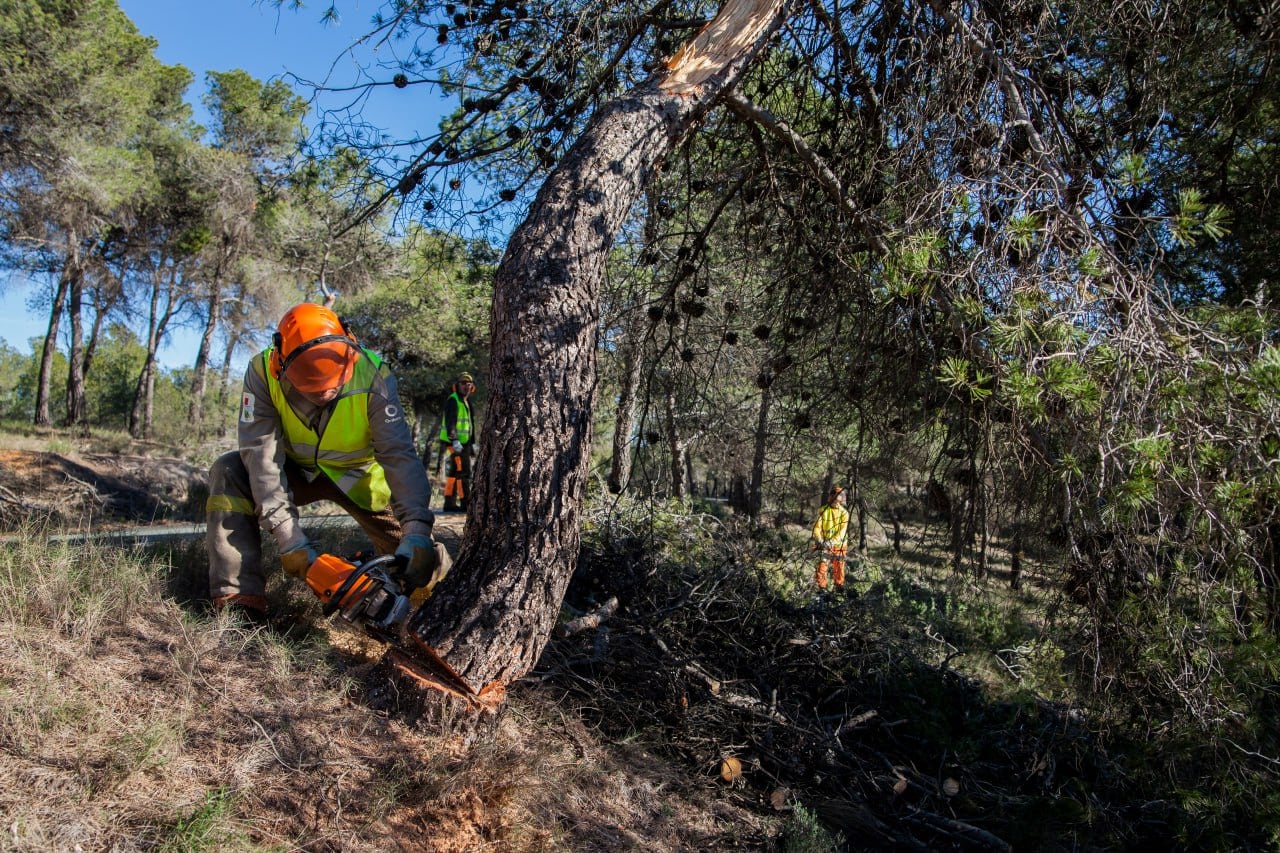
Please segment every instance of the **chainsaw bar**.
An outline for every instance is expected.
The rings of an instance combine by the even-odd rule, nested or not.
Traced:
[[[433,684],[471,702],[478,701],[480,695],[437,651],[404,625],[408,610],[408,599],[399,593],[398,587],[386,568],[398,558],[388,555],[354,564],[355,568],[331,597],[323,613],[327,616],[340,609],[344,618],[363,627],[366,634],[388,646],[398,664],[422,680]],[[363,593],[357,601],[340,608],[339,603],[345,600],[350,590],[358,588],[362,581],[366,585]]]
[[[449,688],[470,700],[478,699],[479,695],[463,677],[434,649],[414,633],[409,633],[413,648],[406,648],[404,643],[396,643],[397,650],[419,668]]]

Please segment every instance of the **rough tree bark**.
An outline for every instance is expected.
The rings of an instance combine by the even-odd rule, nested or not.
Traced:
[[[488,380],[490,391],[465,539],[450,576],[414,616],[410,628],[435,648],[474,686],[511,683],[534,666],[551,633],[579,552],[579,519],[589,465],[600,284],[608,251],[625,218],[660,163],[741,77],[785,18],[791,0],[728,0],[716,17],[653,78],[601,108],[541,188],[524,223],[512,234],[496,276],[491,325],[493,348]]]
[[[754,440],[750,482],[747,498],[747,513],[752,522],[758,521],[763,505],[763,483],[768,437],[768,425],[771,407],[771,385],[765,385],[762,389],[757,425]]]
[[[675,377],[669,375],[665,399],[664,413],[666,423],[669,458],[669,497],[682,502],[687,498],[685,479],[685,452],[687,445],[682,439],[679,423],[674,385]]]

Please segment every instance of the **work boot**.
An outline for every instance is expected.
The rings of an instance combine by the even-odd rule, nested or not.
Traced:
[[[443,512],[455,512],[459,511],[457,500],[451,496],[447,496],[444,501]]]
[[[228,611],[239,617],[244,621],[253,625],[267,625],[269,621],[268,609],[265,597],[260,595],[249,595],[236,593],[213,598],[213,609],[218,612]]]

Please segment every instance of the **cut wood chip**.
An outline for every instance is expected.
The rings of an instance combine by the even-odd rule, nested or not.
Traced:
[[[741,762],[735,757],[730,756],[723,760],[720,769],[721,777],[727,782],[732,782],[738,779],[742,774]]]
[[[785,810],[789,794],[789,789],[785,788],[778,788],[770,793],[769,802],[773,809],[780,811]]]
[[[949,797],[952,797],[959,793],[960,789],[960,784],[956,779],[948,777],[942,784],[942,789],[944,794]]]

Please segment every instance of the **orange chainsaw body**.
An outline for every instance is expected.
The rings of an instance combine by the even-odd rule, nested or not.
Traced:
[[[358,600],[369,591],[374,584],[368,577],[359,579],[343,596],[343,600],[335,602],[331,600],[342,585],[356,568],[354,564],[332,554],[322,554],[310,567],[306,576],[306,583],[325,604],[332,604],[341,609]]]

